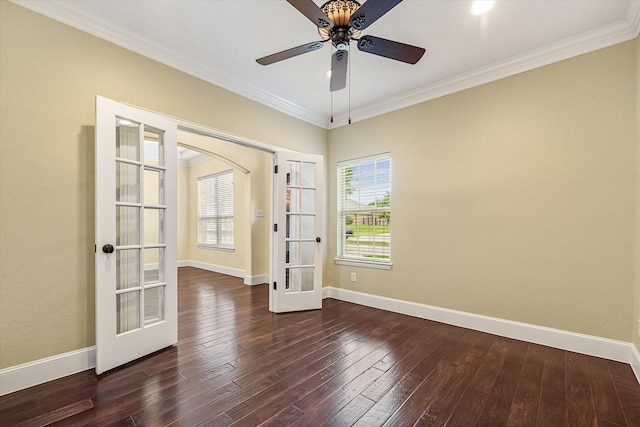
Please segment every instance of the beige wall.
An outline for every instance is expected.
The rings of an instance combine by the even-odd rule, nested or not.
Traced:
[[[392,159],[392,271],[385,271],[334,265],[326,282],[340,288],[625,341],[632,340],[633,284],[634,187],[636,150],[636,41],[632,41],[334,130],[329,133],[329,212],[336,211],[335,168],[338,161],[389,151]],[[336,253],[336,236],[331,234],[330,253]],[[349,272],[357,271],[358,282],[351,283]],[[330,215],[329,230],[335,230],[335,219]]]
[[[221,160],[212,164],[218,163],[217,169],[222,170],[228,169],[235,164],[247,171],[246,175],[238,167],[234,176],[235,188],[242,193],[235,207],[238,216],[236,224],[236,231],[241,234],[236,235],[237,250],[243,250],[242,254],[198,248],[197,243],[196,204],[197,194],[196,185],[197,177],[212,173],[201,170],[202,164],[191,167],[189,188],[190,192],[190,202],[189,259],[244,270],[246,276],[268,275],[270,215],[270,166],[273,158],[270,153],[227,142],[214,138],[181,131],[178,135],[179,142],[186,145],[216,156]],[[266,216],[256,217],[256,210],[263,210]]]
[[[227,164],[215,159],[210,160],[190,167],[189,182],[189,259],[192,260],[241,270],[245,269],[245,259],[247,251],[250,251],[250,230],[247,226],[249,219],[245,204],[245,179],[249,179],[242,171],[232,168]],[[235,251],[230,251],[204,248],[198,247],[198,178],[216,173],[230,170],[233,169],[234,191],[234,239]],[[250,257],[248,260],[250,269]]]
[[[317,154],[326,154],[326,130],[305,123],[168,67],[17,6],[4,0],[0,2],[0,369],[94,345],[94,154],[95,96],[100,95],[271,144]]]

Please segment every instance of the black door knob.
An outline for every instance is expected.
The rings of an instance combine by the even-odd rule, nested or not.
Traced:
[[[114,246],[110,244],[105,244],[102,249],[104,253],[105,253],[109,254],[114,252]]]
[[[316,237],[316,242],[320,243],[321,242],[321,238],[320,237]]]

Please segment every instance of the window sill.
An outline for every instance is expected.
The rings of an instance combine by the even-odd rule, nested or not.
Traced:
[[[387,270],[391,270],[393,265],[391,262],[380,262],[363,260],[355,259],[335,258],[334,260],[336,264],[341,265],[345,265],[358,267],[378,269]]]
[[[223,247],[224,246],[206,245],[198,244],[197,247],[201,249],[206,249],[223,251],[228,252],[235,252],[235,248]]]

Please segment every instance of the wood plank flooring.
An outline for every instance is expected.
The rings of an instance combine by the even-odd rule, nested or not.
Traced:
[[[275,315],[268,311],[268,285],[249,287],[236,278],[187,267],[179,270],[179,344],[98,377],[91,370],[0,397],[0,426],[22,425],[95,426],[109,425],[182,426],[382,426],[640,426],[640,387],[628,365],[329,299],[324,301],[323,310]]]

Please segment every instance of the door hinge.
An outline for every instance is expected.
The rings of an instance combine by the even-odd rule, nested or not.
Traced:
[[[278,165],[275,165],[274,168],[274,173],[277,174],[278,172]]]
[[[273,290],[277,290],[277,282],[273,282]]]
[[[278,228],[276,223],[275,225],[274,223],[273,231],[275,232],[279,231],[276,229]]]
[[[94,253],[97,253],[97,245],[94,245]]]

